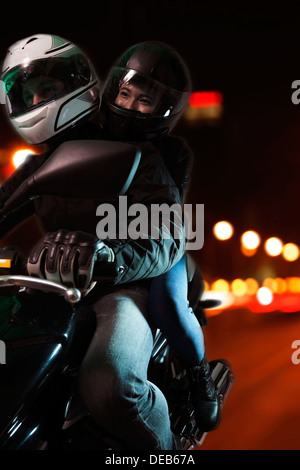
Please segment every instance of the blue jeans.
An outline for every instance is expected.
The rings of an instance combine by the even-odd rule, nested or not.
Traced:
[[[197,365],[203,359],[205,350],[202,329],[192,310],[189,306],[187,298],[188,290],[188,286],[186,264],[186,255],[182,259],[167,272],[153,279],[150,293],[149,304],[150,313],[156,325],[161,331],[167,339],[169,344],[174,351],[184,361],[191,366]]]
[[[149,291],[136,287],[134,288],[124,288],[103,297],[94,306],[97,318],[97,325],[95,333],[81,367],[78,384],[80,396],[84,404],[94,418],[102,428],[122,442],[127,449],[144,450],[174,450],[174,438],[170,428],[170,423],[167,402],[161,391],[152,383],[147,380],[147,370],[153,346],[154,331],[149,321],[148,304]]]

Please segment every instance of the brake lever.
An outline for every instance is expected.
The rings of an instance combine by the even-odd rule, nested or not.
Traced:
[[[0,287],[6,287],[15,286],[26,287],[39,290],[45,292],[50,292],[55,293],[59,295],[63,295],[66,301],[72,304],[79,302],[81,298],[81,292],[76,288],[69,288],[55,282],[39,278],[20,275],[5,275],[0,277]]]

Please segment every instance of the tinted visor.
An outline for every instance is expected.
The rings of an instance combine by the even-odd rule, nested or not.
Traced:
[[[114,67],[111,71],[107,81],[103,96],[104,101],[109,104],[118,106],[121,108],[136,111],[158,117],[167,117],[178,113],[182,111],[186,105],[189,97],[189,92],[181,92],[173,89],[151,78],[144,76],[133,69],[129,69],[120,67]]]
[[[9,70],[2,78],[7,99],[8,112],[11,117],[21,115],[44,104],[57,99],[79,88],[88,84],[90,80],[90,69],[86,58],[81,54],[76,54],[68,58],[53,58],[36,60]]]

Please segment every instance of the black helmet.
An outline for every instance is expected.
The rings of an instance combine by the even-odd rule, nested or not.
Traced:
[[[111,69],[104,90],[101,107],[104,127],[111,138],[122,140],[137,140],[150,139],[169,132],[174,126],[186,107],[191,90],[191,84],[189,72],[184,62],[177,52],[166,44],[155,42],[143,42],[133,46],[126,51]],[[147,106],[133,108],[125,105],[122,100],[116,99],[121,94],[127,99],[133,88],[139,90],[141,96],[146,96]]]

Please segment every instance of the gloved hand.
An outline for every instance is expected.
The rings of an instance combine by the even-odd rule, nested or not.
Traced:
[[[28,258],[27,265],[27,270],[29,275],[47,279],[48,280],[61,283],[66,286],[71,287],[75,287],[82,291],[87,290],[92,282],[93,271],[95,260],[100,261],[109,262],[114,261],[114,253],[106,244],[95,236],[91,234],[79,231],[69,232],[62,229],[56,232],[47,233],[44,237],[35,247]]]

